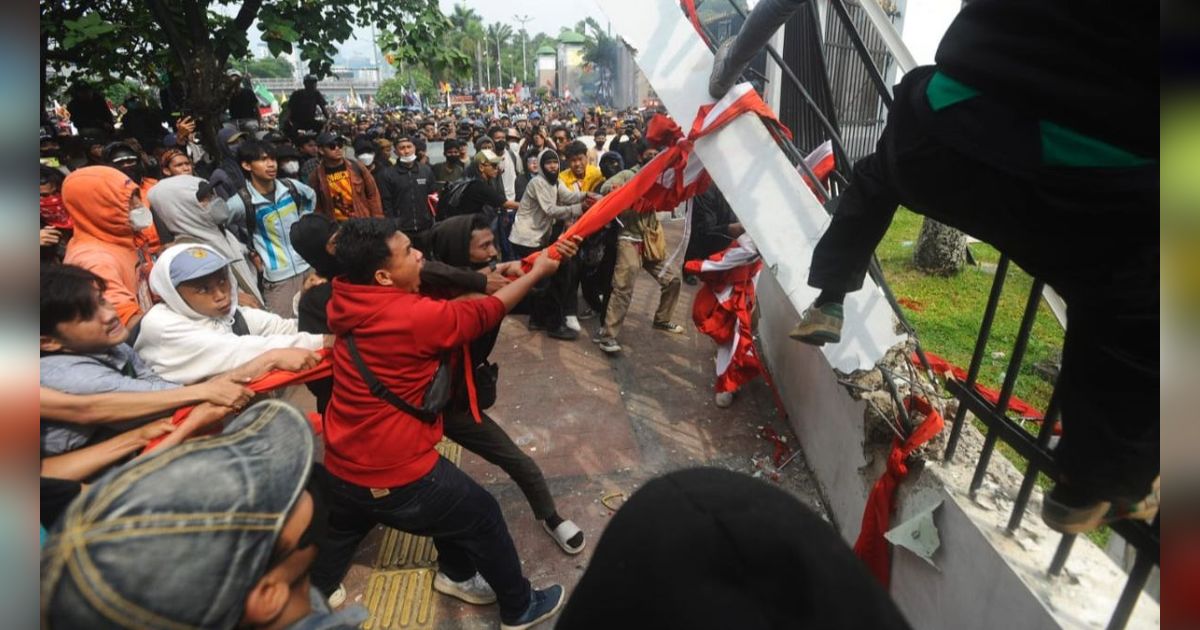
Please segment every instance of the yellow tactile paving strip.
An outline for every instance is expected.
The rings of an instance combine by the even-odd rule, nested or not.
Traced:
[[[387,528],[373,570],[368,580],[366,593],[364,599],[370,616],[362,626],[363,630],[424,630],[434,628],[434,615],[432,583],[436,572],[436,550],[430,538],[417,536]],[[461,447],[446,438],[436,447],[442,456],[457,465],[461,458]]]

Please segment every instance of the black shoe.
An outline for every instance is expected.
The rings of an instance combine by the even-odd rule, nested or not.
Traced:
[[[562,340],[573,341],[577,339],[579,335],[579,333],[563,324],[556,329],[547,331],[547,335],[552,338]]]
[[[547,330],[547,327],[541,323],[535,321],[531,319],[528,323],[527,328],[530,331],[542,331]]]

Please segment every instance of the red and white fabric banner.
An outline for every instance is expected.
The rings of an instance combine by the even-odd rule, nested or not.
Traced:
[[[693,145],[695,141],[716,131],[738,116],[749,113],[778,122],[777,117],[747,82],[736,86],[721,100],[699,108],[691,129],[686,136],[678,125],[667,116],[658,114],[649,122],[645,136],[647,144],[666,148],[624,185],[602,198],[562,234],[560,240],[576,236],[587,237],[597,232],[625,210],[631,208],[644,212],[670,209],[706,190],[711,181],[699,160],[693,156]],[[559,258],[557,250],[552,246],[547,249],[551,257]],[[538,253],[524,259],[525,266],[530,266]]]
[[[859,536],[854,545],[854,552],[886,589],[890,584],[890,547],[884,535],[889,530],[891,517],[894,510],[895,495],[900,482],[909,474],[906,460],[911,453],[931,439],[942,430],[944,422],[940,413],[925,398],[911,397],[905,400],[905,406],[913,418],[924,415],[924,421],[917,425],[912,434],[902,443],[894,437],[885,470],[870,492],[864,511]]]
[[[763,368],[754,346],[751,316],[755,301],[755,286],[762,268],[761,257],[748,235],[743,235],[726,249],[711,256],[707,259],[687,261],[684,266],[685,270],[699,276],[703,283],[694,300],[692,312],[694,322],[699,330],[713,339],[718,345],[716,364],[717,379],[714,388],[716,392],[733,392],[763,372]]]

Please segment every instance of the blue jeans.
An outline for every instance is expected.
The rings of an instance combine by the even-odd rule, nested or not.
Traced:
[[[326,595],[331,594],[345,575],[358,545],[377,523],[416,535],[431,537],[438,551],[439,570],[453,581],[464,581],[479,572],[496,592],[502,619],[516,619],[529,605],[531,594],[530,582],[522,575],[519,559],[498,504],[490,494],[448,460],[440,457],[435,467],[423,477],[407,485],[388,489],[388,493],[378,498],[373,496],[370,489],[347,482],[329,473],[324,473],[329,511],[329,525],[325,537],[318,545],[319,553],[311,572],[312,583]]]

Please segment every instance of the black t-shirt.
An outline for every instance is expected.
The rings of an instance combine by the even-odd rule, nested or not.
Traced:
[[[293,92],[288,103],[291,119],[297,129],[312,129],[312,124],[320,112],[318,108],[326,106],[326,101],[322,94],[316,90],[301,89]]]
[[[460,202],[456,208],[449,209],[437,218],[441,220],[455,216],[478,213],[482,212],[490,217],[495,215],[496,210],[502,207],[507,200],[502,192],[498,191],[487,182],[481,179],[474,179],[463,192]]]
[[[252,89],[242,87],[231,98],[229,105],[229,111],[231,119],[255,119],[259,118],[258,100]]]

